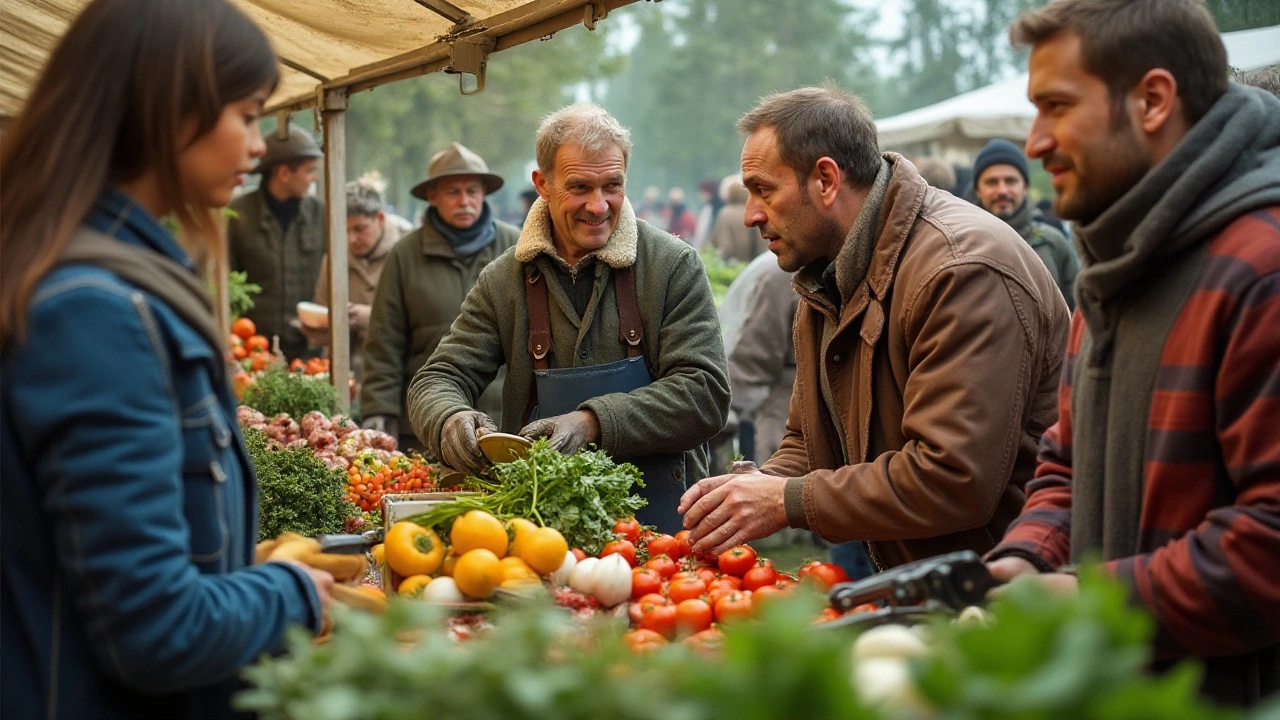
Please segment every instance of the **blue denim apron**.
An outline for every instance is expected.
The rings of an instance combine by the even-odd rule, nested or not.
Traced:
[[[526,267],[526,296],[529,320],[529,349],[534,365],[534,394],[526,411],[526,422],[576,411],[582,403],[605,394],[630,392],[648,386],[653,380],[645,360],[643,338],[632,271],[630,267],[614,270],[614,287],[619,317],[619,340],[627,348],[628,358],[614,362],[588,367],[549,368],[547,357],[552,348],[546,283],[538,269],[529,263]],[[642,473],[646,486],[637,492],[649,502],[636,515],[641,524],[656,526],[661,532],[673,534],[682,529],[682,519],[677,510],[680,498],[686,489],[684,453],[654,453],[614,460],[634,464]]]

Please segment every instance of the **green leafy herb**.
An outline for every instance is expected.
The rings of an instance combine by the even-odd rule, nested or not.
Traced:
[[[724,261],[716,248],[708,245],[699,252],[712,289],[716,304],[720,304],[732,283],[745,267],[746,263]]]
[[[242,271],[230,271],[228,283],[230,309],[233,319],[237,319],[248,313],[255,305],[254,297],[263,291],[260,285],[248,282],[247,273]]]
[[[613,538],[612,527],[616,519],[633,516],[647,501],[631,493],[633,485],[643,487],[642,475],[632,464],[616,464],[605,452],[585,450],[568,457],[552,448],[544,438],[535,442],[525,457],[513,462],[497,464],[494,469],[495,481],[470,477],[467,486],[489,494],[466,497],[437,506],[428,512],[413,518],[414,522],[447,532],[455,518],[472,509],[485,510],[502,519],[524,517],[557,529],[563,534],[571,547],[578,547],[591,554],[597,553]]]
[[[301,373],[291,372],[278,363],[268,367],[256,383],[245,388],[242,403],[260,412],[268,418],[284,412],[294,419],[300,419],[309,412],[318,411],[330,417],[339,411],[337,390],[330,383]]]
[[[285,532],[295,532],[305,536],[327,533],[342,533],[347,517],[358,514],[359,510],[345,499],[346,474],[342,470],[328,468],[309,447],[269,449],[267,434],[247,427],[244,431],[245,445],[256,474],[259,498],[259,540],[274,538]]]

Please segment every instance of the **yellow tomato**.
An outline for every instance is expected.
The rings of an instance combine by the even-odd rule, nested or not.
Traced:
[[[507,521],[508,534],[512,538],[509,549],[509,555],[520,555],[522,543],[523,539],[532,532],[538,529],[538,525],[526,519],[518,518]]]
[[[552,528],[544,527],[530,532],[523,540],[520,549],[519,557],[537,574],[544,575],[555,571],[564,563],[568,547],[567,542],[560,532]]]
[[[542,584],[536,578],[530,579],[506,579],[498,586],[505,590],[524,594],[533,593],[543,588]]]
[[[411,576],[402,581],[399,586],[397,591],[400,596],[407,597],[415,597],[421,595],[423,589],[432,579],[429,575],[421,574]]]
[[[454,552],[462,556],[475,549],[487,549],[498,558],[505,557],[509,541],[506,530],[502,523],[492,515],[484,511],[472,510],[456,519],[451,530],[450,537]]]
[[[454,570],[453,579],[460,590],[467,595],[476,598],[487,598],[503,580],[503,570],[497,555],[488,549],[481,548],[469,551],[459,556]]]
[[[380,569],[385,565],[385,548],[383,544],[377,544],[371,548],[371,553],[373,557],[375,566]]]
[[[384,559],[393,571],[403,576],[428,575],[437,571],[443,563],[445,548],[439,537],[433,531],[408,521],[401,521],[394,524],[386,535],[384,543]]]
[[[445,557],[440,571],[440,575],[452,577],[459,556],[451,552]]]
[[[510,580],[530,580],[535,582],[539,581],[537,573],[533,570],[522,560],[516,557],[508,557],[503,559],[499,562],[502,567],[502,578],[504,582]]]

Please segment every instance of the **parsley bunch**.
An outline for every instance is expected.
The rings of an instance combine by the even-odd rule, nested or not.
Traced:
[[[461,498],[453,502],[442,504],[412,519],[419,524],[447,532],[455,518],[472,509],[484,510],[500,518],[527,518],[560,531],[570,545],[595,556],[613,537],[612,528],[616,519],[633,516],[647,501],[631,493],[632,486],[644,487],[640,471],[631,464],[616,464],[605,452],[584,450],[566,457],[542,439],[537,440],[524,458],[494,466],[494,481],[471,477],[467,486],[489,494]]]
[[[290,531],[306,536],[312,536],[323,533],[342,533],[348,517],[359,513],[345,498],[346,473],[328,468],[309,447],[269,449],[266,433],[246,427],[243,432],[247,451],[256,475],[259,497],[259,540],[271,539]]]
[[[260,412],[269,419],[280,413],[284,413],[295,419],[301,420],[308,412],[319,411],[329,417],[339,412],[337,389],[328,382],[288,370],[281,364],[277,363],[268,367],[255,383],[244,390],[243,404]]]

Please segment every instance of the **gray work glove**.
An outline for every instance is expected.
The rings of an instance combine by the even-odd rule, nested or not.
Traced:
[[[486,432],[497,432],[498,428],[486,414],[478,411],[461,411],[449,417],[442,428],[440,445],[441,459],[445,465],[468,474],[480,475],[488,471],[491,464],[481,451],[478,444],[477,430],[482,429]]]
[[[587,410],[580,410],[535,421],[522,429],[519,434],[531,440],[547,436],[551,446],[566,455],[573,455],[579,450],[593,443],[598,443],[600,439],[599,421],[594,412]]]
[[[382,432],[394,438],[399,438],[399,421],[397,417],[386,415],[373,415],[364,419],[361,425],[362,428]]]

